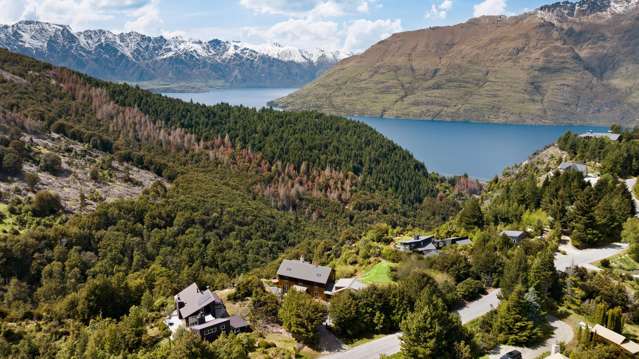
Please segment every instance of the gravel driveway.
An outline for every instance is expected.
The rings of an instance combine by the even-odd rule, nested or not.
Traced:
[[[512,350],[519,350],[522,354],[522,359],[532,359],[536,358],[545,352],[550,352],[554,344],[558,344],[561,342],[568,343],[574,338],[574,330],[566,323],[554,317],[549,317],[549,323],[554,329],[553,336],[547,340],[544,344],[534,348],[527,348],[502,345],[499,346],[494,350],[490,352],[489,358],[499,358],[503,355]]]

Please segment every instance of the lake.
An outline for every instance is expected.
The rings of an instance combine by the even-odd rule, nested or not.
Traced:
[[[516,125],[469,122],[458,122],[400,119],[386,119],[367,117],[354,117],[352,119],[368,124],[401,146],[408,150],[430,170],[443,175],[459,175],[466,174],[477,179],[488,180],[501,173],[505,167],[525,161],[533,152],[553,142],[566,131],[581,133],[589,131],[605,131],[605,128],[589,126],[535,125]],[[218,89],[203,93],[190,93],[164,94],[175,98],[207,104],[227,103],[252,107],[265,107],[268,101],[287,95],[296,89]]]
[[[208,92],[198,93],[164,93],[164,95],[188,101],[211,105],[223,102],[233,105],[243,105],[249,107],[261,108],[266,106],[268,102],[278,98],[283,97],[295,91],[295,88],[287,88],[271,89],[259,88],[257,89],[213,89]]]

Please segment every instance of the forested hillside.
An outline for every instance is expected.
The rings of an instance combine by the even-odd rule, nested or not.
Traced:
[[[218,289],[230,287],[238,275],[251,271],[270,278],[278,256],[304,256],[318,263],[328,263],[341,255],[369,226],[381,222],[397,226],[435,227],[456,212],[467,188],[476,187],[466,178],[447,180],[431,174],[407,152],[364,125],[313,113],[283,113],[269,110],[257,111],[224,105],[209,107],[183,103],[123,85],[112,85],[0,50],[0,180],[5,188],[15,188],[16,183],[32,183],[0,195],[0,226],[12,228],[0,236],[0,357],[106,357],[113,356],[168,357],[165,325],[160,321],[172,307],[172,295],[193,281]],[[59,166],[59,158],[84,149],[101,153],[105,162],[121,163],[164,177],[148,187],[140,197],[98,204],[96,211],[78,215],[65,201],[47,185],[32,180],[33,163],[40,160],[46,168]],[[52,146],[41,154],[36,138],[63,139],[74,146]],[[110,168],[86,168],[88,178],[109,182]],[[53,170],[51,176],[70,175]],[[83,201],[83,191],[77,191],[79,203]]]

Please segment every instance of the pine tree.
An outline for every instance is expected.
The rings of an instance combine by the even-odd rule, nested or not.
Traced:
[[[449,313],[445,304],[433,291],[427,288],[420,297],[414,311],[400,324],[403,331],[401,349],[403,355],[408,358],[440,359],[456,358],[462,356],[464,351],[450,350],[460,344],[465,338],[458,314]]]
[[[549,304],[551,290],[558,280],[556,269],[554,263],[554,253],[549,250],[544,250],[536,256],[531,266],[529,277],[529,285],[536,290],[540,297],[542,302],[541,305],[545,307]]]
[[[484,219],[479,200],[475,198],[470,198],[465,204],[462,210],[459,214],[459,221],[462,226],[467,229],[480,228],[484,227]]]
[[[502,294],[506,297],[510,295],[514,288],[519,284],[521,284],[525,287],[527,287],[528,281],[527,275],[528,267],[526,255],[524,251],[521,247],[514,248],[514,250],[511,258],[504,264],[504,271],[500,282],[500,286],[502,290]]]
[[[597,231],[597,223],[593,211],[597,204],[593,195],[592,188],[588,187],[578,196],[574,204],[571,216],[573,224],[572,237],[573,246],[574,245],[579,248],[589,247],[596,243],[599,237],[599,233]]]
[[[511,345],[525,345],[534,343],[540,339],[542,335],[541,330],[535,321],[530,317],[533,312],[530,305],[525,298],[525,290],[523,286],[517,285],[508,298],[500,303],[497,312],[497,317],[494,326],[494,330],[500,343]]]
[[[622,314],[622,309],[619,307],[614,307],[616,308],[609,309],[606,314],[607,317],[605,326],[610,329],[618,333],[622,333],[623,331],[624,322]]]

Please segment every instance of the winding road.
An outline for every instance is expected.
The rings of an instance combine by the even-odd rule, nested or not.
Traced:
[[[382,355],[391,355],[400,351],[400,339],[401,333],[395,333],[342,352],[335,353],[322,357],[330,359],[365,359],[376,358]],[[499,302],[498,294],[500,293],[500,289],[495,289],[476,301],[469,303],[463,308],[457,311],[463,324],[464,324],[485,314],[498,306]]]
[[[601,248],[580,250],[569,244],[562,244],[559,249],[564,253],[555,253],[555,266],[558,271],[563,271],[572,266],[579,266],[591,271],[601,270],[591,263],[619,254],[628,248],[628,244],[616,243]],[[401,333],[395,333],[345,351],[329,354],[323,357],[329,359],[364,359],[377,358],[382,355],[391,355],[400,351],[401,344],[400,339]],[[524,358],[534,358],[545,351],[549,351],[551,346],[559,342],[569,342],[574,334],[571,327],[555,318],[550,318],[550,323],[555,329],[553,336],[542,345],[536,348],[517,348],[506,346],[500,346],[492,353],[491,358],[496,357],[512,349],[516,349],[522,352]],[[498,293],[501,292],[497,289],[492,291],[478,300],[467,304],[464,308],[457,311],[463,324],[464,324],[485,314],[499,305]]]

